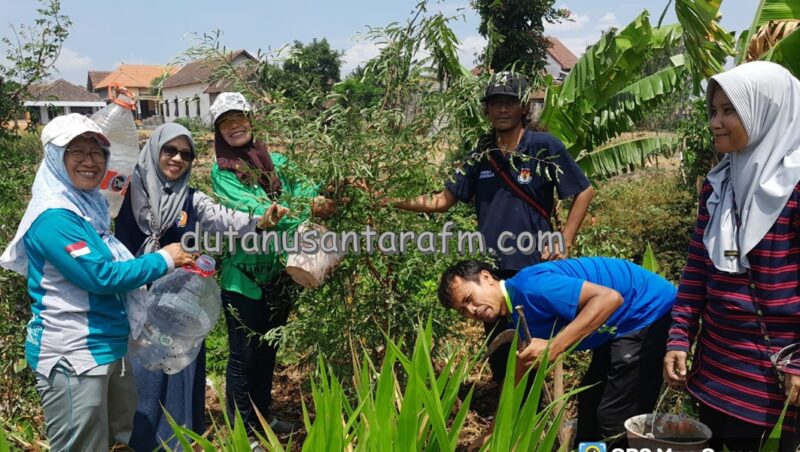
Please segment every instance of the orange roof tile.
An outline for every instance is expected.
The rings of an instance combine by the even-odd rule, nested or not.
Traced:
[[[547,50],[547,53],[551,55],[562,67],[565,70],[569,70],[577,63],[578,59],[557,37],[546,37],[550,46]]]
[[[165,66],[125,64],[121,64],[118,68],[100,81],[93,87],[96,89],[107,87],[113,83],[118,83],[126,87],[147,88],[153,79],[160,76],[165,70],[172,74],[176,72],[177,68]]]
[[[111,73],[111,71],[103,71],[89,70],[87,74],[87,87],[92,89],[101,81]]]

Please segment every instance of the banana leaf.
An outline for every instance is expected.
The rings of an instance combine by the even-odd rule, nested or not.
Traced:
[[[791,71],[796,77],[800,78],[800,27],[780,41],[768,52],[761,58],[766,61],[771,61],[782,65]]]
[[[675,7],[676,14],[683,30],[684,43],[689,59],[689,64],[693,77],[695,94],[700,92],[700,82],[705,79],[723,71],[725,60],[734,54],[735,48],[734,38],[719,25],[719,8],[722,0],[676,0]]]
[[[743,38],[740,39],[743,45],[737,46],[737,53],[736,64],[743,62],[747,52],[748,45],[753,37],[761,27],[767,24],[771,21],[779,21],[795,19],[800,19],[800,3],[796,0],[761,0],[759,6],[754,15],[752,24],[748,31],[742,33]]]
[[[680,140],[677,134],[667,133],[657,134],[651,133],[638,136],[614,141],[583,155],[577,163],[589,177],[609,177],[629,170],[632,165],[644,166],[651,155],[670,155],[678,147]]]

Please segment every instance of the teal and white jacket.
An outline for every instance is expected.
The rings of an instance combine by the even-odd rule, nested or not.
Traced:
[[[32,318],[28,324],[25,346],[27,362],[37,372],[48,377],[54,365],[63,357],[67,359],[78,375],[95,367],[113,362],[123,357],[127,352],[129,328],[124,301],[124,293],[162,277],[175,267],[171,258],[164,250],[127,261],[114,261],[108,246],[88,221],[69,209],[46,209],[33,222],[23,238],[28,260],[27,285],[32,301]]]

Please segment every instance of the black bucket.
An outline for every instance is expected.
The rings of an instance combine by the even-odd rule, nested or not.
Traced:
[[[708,442],[712,435],[711,430],[704,424],[694,419],[671,414],[657,414],[654,429],[652,424],[653,414],[642,414],[628,419],[624,424],[627,434],[629,445],[634,448],[654,450],[660,449],[665,450],[670,449],[674,452],[683,452],[702,451],[708,448]]]

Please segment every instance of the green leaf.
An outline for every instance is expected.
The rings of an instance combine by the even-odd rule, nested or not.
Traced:
[[[592,126],[588,132],[591,138],[587,144],[590,149],[608,141],[623,133],[630,131],[635,123],[641,120],[654,106],[668,98],[683,85],[683,76],[685,69],[683,55],[677,55],[671,58],[673,65],[636,81],[625,87],[609,99],[606,106],[600,109],[592,120]]]
[[[753,17],[752,23],[749,29],[742,33],[737,50],[736,65],[744,61],[750,43],[754,35],[758,32],[760,28],[772,21],[780,21],[796,19],[800,19],[800,4],[795,0],[761,0],[757,9]]]
[[[168,411],[162,406],[162,409],[166,417],[167,421],[175,436],[184,450],[192,450],[190,442],[186,440],[185,436],[189,436],[188,433],[191,430],[177,424]],[[211,449],[207,449],[205,443],[203,446],[205,450],[209,452],[215,450],[212,444],[208,443],[211,447]],[[193,430],[192,432],[194,434]]]
[[[771,431],[767,440],[760,449],[763,452],[774,452],[780,450],[780,440],[782,432],[782,428],[786,412],[789,406],[789,400],[787,399],[776,424]]]
[[[800,27],[780,41],[763,56],[762,60],[774,62],[782,65],[792,72],[794,76],[800,78]]]
[[[722,0],[676,0],[675,7],[676,14],[683,29],[684,46],[690,58],[690,69],[693,75],[695,92],[699,93],[701,81],[723,71],[725,61],[728,56],[734,55],[734,44],[733,37],[719,25],[719,8]]]
[[[680,140],[676,134],[666,133],[642,133],[635,137],[618,140],[612,142],[583,155],[577,162],[588,176],[609,177],[628,170],[632,165],[643,166],[649,156],[658,154],[667,155],[672,153],[678,147]]]
[[[652,249],[649,243],[648,243],[644,254],[642,266],[645,269],[658,274],[660,269]]]
[[[758,10],[754,16],[754,21],[753,25],[758,28],[766,24],[771,21],[779,21],[796,19],[800,18],[800,4],[795,0],[762,0]]]
[[[682,27],[676,23],[654,29],[650,26],[646,10],[622,30],[607,33],[595,44],[587,50],[560,86],[552,86],[548,89],[540,121],[549,131],[563,142],[574,159],[581,160],[586,153],[608,145],[609,141],[633,129],[655,105],[665,101],[684,85],[685,74],[688,69],[686,56],[678,54],[671,57],[669,65],[646,77],[641,77],[644,63],[653,50],[677,47],[683,38]],[[600,172],[610,173],[621,170],[623,166],[643,161],[639,159],[625,159],[614,168],[606,169]]]
[[[4,427],[0,424],[0,452],[6,452],[10,451],[10,447],[5,435]]]

